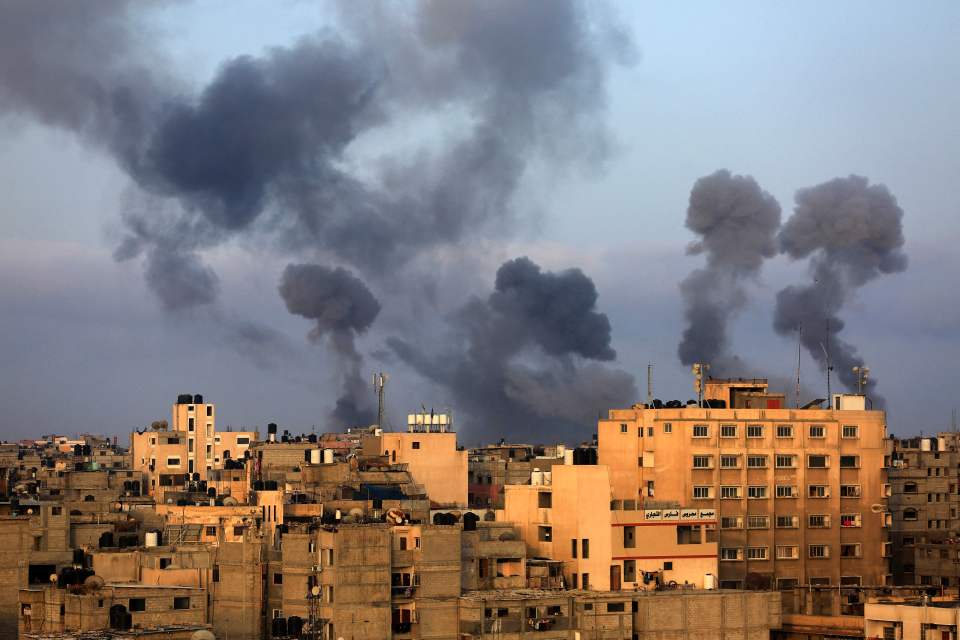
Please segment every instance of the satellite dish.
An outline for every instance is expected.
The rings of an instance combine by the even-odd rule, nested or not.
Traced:
[[[87,577],[84,581],[84,585],[94,590],[98,590],[104,586],[105,582],[103,578],[97,575],[92,575]]]
[[[32,508],[28,508],[26,513],[28,514],[26,515],[32,515],[34,512]]]
[[[316,585],[311,588],[311,594],[315,597],[319,597],[319,596],[321,592],[321,588]]]
[[[214,634],[207,630],[198,630],[190,636],[191,640],[217,640]]]
[[[234,506],[238,504],[238,503],[237,499],[231,496],[228,496],[223,499],[223,505],[226,506]]]
[[[879,513],[884,512],[885,508],[883,504],[875,504],[871,505],[871,511],[874,513]]]
[[[56,573],[54,573],[49,576],[49,580],[51,583],[55,583],[58,581],[58,577]]]

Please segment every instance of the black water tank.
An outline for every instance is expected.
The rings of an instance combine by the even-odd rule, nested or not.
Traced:
[[[287,618],[273,618],[272,621],[272,635],[275,637],[286,636],[288,631]]]
[[[200,394],[196,394],[193,398],[193,403],[196,404],[203,404],[203,396]]]
[[[287,627],[287,631],[290,636],[297,637],[301,635],[303,627],[303,620],[298,616],[291,616],[288,620]]]
[[[276,434],[277,432],[277,424],[275,423],[269,423],[267,426],[267,430],[268,434]]]
[[[207,493],[208,497],[216,497],[217,493],[215,487],[210,487],[207,489]]]
[[[179,394],[177,400],[177,404],[192,404],[193,395],[189,394]]]
[[[78,457],[82,455],[83,455],[83,449],[81,445],[78,444],[73,446],[73,454]]]

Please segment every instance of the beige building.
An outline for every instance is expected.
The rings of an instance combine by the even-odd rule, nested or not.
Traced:
[[[410,414],[407,432],[381,432],[363,438],[363,453],[368,456],[385,455],[391,463],[406,464],[415,481],[424,487],[432,504],[438,507],[466,507],[468,502],[468,452],[457,446],[456,434],[452,430],[452,420],[446,415],[434,414]],[[431,424],[423,424],[429,417]]]
[[[258,436],[257,431],[217,431],[216,426],[215,406],[211,403],[204,403],[202,395],[182,394],[171,408],[172,419],[169,428],[159,423],[157,428],[131,434],[130,458],[133,469],[143,472],[147,493],[162,502],[164,492],[171,490],[181,490],[185,483],[195,480],[206,482],[211,470],[224,468],[227,460],[239,460],[244,458],[244,454]]]
[[[687,640],[725,640],[731,638],[758,640],[769,638],[771,630],[780,627],[780,609],[779,594],[774,592],[732,592],[702,591],[640,592],[546,591],[529,589],[512,591],[479,591],[466,593],[460,599],[460,639],[465,640],[478,639],[517,640],[534,637],[545,640],[580,638],[584,640]]]
[[[864,396],[835,396],[832,409],[765,408],[782,404],[782,395],[765,400],[766,380],[707,381],[705,397],[724,408],[677,407],[656,409],[637,404],[630,409],[612,410],[598,424],[599,463],[610,468],[613,499],[645,509],[684,508],[715,511],[718,524],[719,586],[727,588],[805,585],[879,585],[888,582],[888,524],[885,461],[889,450],[884,412],[864,409]]]
[[[923,597],[906,600],[891,598],[880,598],[872,600],[865,605],[864,618],[864,637],[869,639],[896,640],[957,640],[960,629],[960,603],[954,598],[932,598]]]
[[[526,543],[528,556],[549,558],[564,562],[565,587],[574,589],[615,590],[653,589],[660,585],[688,585],[701,588],[714,587],[717,570],[716,515],[710,508],[692,509],[638,510],[636,501],[612,500],[609,468],[603,465],[560,465],[534,477],[532,485],[506,485],[505,510],[498,512],[498,519],[515,524]]]

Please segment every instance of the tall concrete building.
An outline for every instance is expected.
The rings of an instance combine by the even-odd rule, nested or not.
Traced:
[[[880,585],[890,582],[886,470],[888,444],[884,411],[866,409],[864,395],[836,395],[828,408],[784,408],[784,395],[769,394],[766,379],[706,381],[703,408],[695,404],[667,407],[636,405],[628,409],[612,410],[598,424],[599,463],[610,468],[613,498],[651,511],[665,508],[715,510],[718,525],[719,587],[735,588],[747,586],[788,588],[798,585]]]
[[[933,437],[894,440],[891,465],[888,471],[891,488],[890,508],[892,516],[891,534],[894,552],[891,565],[895,583],[899,585],[928,585],[954,587],[960,585],[960,555],[956,542],[960,534],[960,440],[957,433],[945,432]]]

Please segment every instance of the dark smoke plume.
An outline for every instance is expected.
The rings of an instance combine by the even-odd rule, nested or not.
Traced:
[[[308,335],[311,341],[319,341],[326,337],[329,346],[339,358],[343,389],[332,416],[340,424],[346,426],[366,426],[375,420],[375,413],[370,404],[370,394],[361,374],[362,357],[356,349],[355,337],[368,329],[380,312],[380,304],[364,283],[350,272],[342,268],[333,269],[315,264],[290,264],[284,271],[279,288],[280,294],[291,313],[313,320],[315,324]]]
[[[387,341],[392,350],[419,373],[450,392],[457,408],[469,414],[471,433],[490,436],[505,434],[521,437],[550,433],[554,438],[580,437],[596,418],[598,410],[616,406],[625,406],[637,395],[633,379],[628,373],[599,365],[595,361],[612,361],[617,355],[610,345],[612,328],[606,315],[596,311],[597,293],[593,281],[576,268],[557,273],[543,271],[526,257],[505,262],[497,272],[495,288],[486,300],[473,299],[449,319],[454,336],[446,348],[432,354],[395,336]]]
[[[678,348],[678,354],[682,364],[709,363],[713,374],[721,376],[732,373],[731,369],[738,368],[735,357],[729,353],[728,322],[745,304],[748,298],[742,283],[758,276],[764,260],[776,254],[775,234],[780,224],[781,212],[780,205],[749,176],[732,175],[726,169],[698,179],[691,191],[685,226],[701,237],[687,249],[689,255],[706,254],[706,266],[693,271],[680,285],[685,307],[687,325]]]
[[[906,270],[907,259],[903,251],[902,211],[895,198],[883,184],[870,184],[865,177],[853,175],[797,191],[795,211],[781,229],[779,236],[781,250],[793,259],[810,258],[809,269],[813,283],[786,287],[778,293],[774,322],[775,330],[782,335],[794,335],[802,325],[802,343],[812,357],[826,367],[824,348],[828,343],[827,321],[830,327],[829,343],[834,370],[842,383],[850,390],[857,390],[857,378],[851,368],[865,364],[855,346],[838,337],[845,324],[838,314],[860,287],[882,275]],[[870,379],[866,390],[879,405],[883,399],[873,393],[875,381]]]

